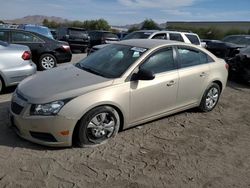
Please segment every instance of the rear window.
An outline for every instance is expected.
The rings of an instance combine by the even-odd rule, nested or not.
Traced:
[[[250,45],[250,35],[248,36],[228,36],[226,37],[221,41],[226,42],[242,45]]]
[[[124,40],[129,39],[146,39],[154,32],[133,32],[129,34],[123,38]]]
[[[197,36],[195,35],[189,34],[185,34],[185,36],[189,39],[191,43],[196,45],[200,45],[200,42]]]
[[[50,31],[47,27],[35,26],[25,26],[25,30],[33,32],[38,33],[49,38],[53,39],[53,36]]]
[[[87,35],[87,31],[83,30],[73,29],[69,29],[69,35],[80,37],[86,37]]]
[[[118,40],[118,36],[112,33],[105,33],[103,34],[105,38],[117,38]]]

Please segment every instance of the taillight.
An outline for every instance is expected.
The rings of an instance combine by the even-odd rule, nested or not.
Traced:
[[[22,59],[25,60],[30,60],[31,58],[31,53],[29,51],[25,51],[22,56]]]
[[[229,70],[229,66],[226,62],[225,64],[225,68],[228,70]]]
[[[61,48],[68,52],[70,51],[70,46],[66,45],[62,45],[61,47],[63,47]]]

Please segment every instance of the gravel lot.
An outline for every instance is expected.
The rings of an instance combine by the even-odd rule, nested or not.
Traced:
[[[11,129],[7,128],[8,120],[7,112],[11,93],[14,89],[8,89],[7,93],[0,96],[0,187],[28,187],[32,188],[39,187],[81,187],[85,188],[94,187],[130,187],[135,188],[140,187],[144,188],[151,187],[216,187],[250,187],[250,87],[230,81],[217,107],[211,113],[202,113],[192,110],[184,112],[123,131],[115,138],[106,144],[98,147],[85,149],[77,148],[65,148],[57,149],[40,146],[20,139]],[[74,54],[73,61],[78,61],[85,54]]]

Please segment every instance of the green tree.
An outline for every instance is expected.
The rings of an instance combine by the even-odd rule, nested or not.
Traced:
[[[155,30],[159,29],[159,28],[158,24],[151,19],[146,19],[143,23],[143,24],[141,28],[142,29],[152,30],[157,29]]]
[[[43,25],[47,27],[48,27],[49,23],[48,19],[44,19],[43,21]]]
[[[130,28],[129,27],[128,33],[135,32],[133,31],[138,31],[140,29],[138,27],[134,26]]]

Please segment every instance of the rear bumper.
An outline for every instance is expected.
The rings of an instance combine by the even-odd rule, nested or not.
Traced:
[[[63,63],[70,62],[72,58],[72,54],[70,51],[69,53],[57,54],[56,57],[57,59],[57,63]]]
[[[35,64],[34,63],[30,63],[26,65],[25,66],[17,67],[12,68],[3,70],[2,72],[4,76],[5,85],[8,86],[16,85],[21,82],[21,81],[27,77],[32,75],[36,73],[37,68]]]

